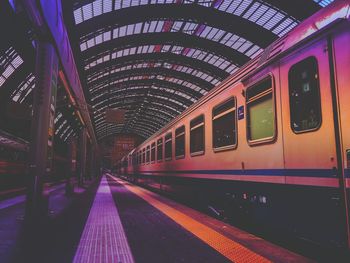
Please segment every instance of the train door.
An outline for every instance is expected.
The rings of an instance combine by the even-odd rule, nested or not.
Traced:
[[[283,59],[280,66],[281,92],[284,150],[287,196],[287,203],[290,207],[291,226],[293,232],[303,238],[326,244],[333,243],[339,246],[345,246],[347,242],[347,225],[345,221],[344,210],[342,204],[342,194],[340,182],[341,172],[339,165],[339,142],[336,120],[334,113],[334,108],[336,104],[334,100],[334,90],[331,85],[332,81],[331,70],[332,66],[330,61],[328,40],[323,38],[299,49]]]
[[[349,45],[350,41],[350,29],[349,21],[344,21],[338,28],[332,39],[329,40],[328,49],[331,50],[330,57],[330,61],[333,71],[331,76],[333,77],[334,88],[337,92],[336,96],[338,109],[337,113],[338,115],[338,125],[340,145],[340,154],[342,157],[342,163],[338,166],[342,166],[343,172],[343,180],[340,182],[343,189],[343,196],[346,201],[345,205],[346,205],[348,229],[350,228],[349,224],[350,188],[350,113],[350,70],[350,49]],[[350,249],[350,233],[348,236],[348,246]]]

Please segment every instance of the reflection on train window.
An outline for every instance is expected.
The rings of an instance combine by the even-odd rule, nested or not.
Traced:
[[[142,159],[141,151],[139,151],[138,154],[138,164],[141,164],[141,157]]]
[[[151,145],[151,162],[154,162],[155,160],[155,143],[154,141]]]
[[[273,139],[275,134],[275,123],[274,106],[273,93],[272,78],[270,77],[248,88],[246,92],[247,114],[247,129],[248,141],[255,143],[262,142]]]
[[[213,122],[213,149],[225,148],[231,146],[235,146],[237,138],[236,123],[236,107],[235,98],[231,98],[220,105],[216,106],[213,110],[212,114]]]
[[[165,159],[167,160],[171,160],[172,158],[172,133],[167,133],[169,134],[165,135]]]
[[[320,126],[321,122],[321,108],[319,84],[318,65],[315,57],[310,57],[292,66],[289,72],[289,92],[290,104],[291,126],[292,130],[297,133],[314,130]]]
[[[142,151],[142,164],[146,163],[145,162],[145,158],[146,160],[145,156],[146,158],[145,147]]]
[[[192,155],[200,154],[204,152],[204,143],[205,145],[204,138],[204,115],[202,115],[190,121],[190,151]]]
[[[181,127],[176,129],[175,132],[175,156],[178,158],[183,158],[185,155],[185,126],[181,126]]]
[[[161,138],[157,140],[157,160],[159,161],[163,159],[163,139]]]
[[[146,162],[149,163],[150,161],[150,146],[147,146],[146,155]]]

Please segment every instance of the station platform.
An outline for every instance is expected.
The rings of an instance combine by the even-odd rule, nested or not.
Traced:
[[[234,227],[165,197],[120,179],[110,174],[104,174],[101,178],[93,180],[83,188],[75,188],[75,195],[68,197],[63,194],[64,187],[62,183],[51,187],[50,206],[50,217],[47,223],[43,224],[33,240],[33,233],[21,238],[21,222],[20,218],[24,210],[23,196],[15,197],[8,201],[0,201],[0,234],[2,241],[0,245],[0,254],[1,262],[59,262],[90,263],[177,262],[288,262],[313,262],[311,260],[268,242]],[[3,218],[6,213],[7,219]]]
[[[102,177],[93,203],[73,259],[74,263],[97,262],[121,262],[125,263],[140,262],[284,262],[310,262],[312,261],[238,229],[164,197],[124,181],[111,175],[107,174]]]

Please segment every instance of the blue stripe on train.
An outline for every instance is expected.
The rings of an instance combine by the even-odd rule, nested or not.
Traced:
[[[150,173],[181,174],[185,173],[188,174],[210,174],[231,175],[235,175],[266,176],[293,176],[298,177],[296,176],[307,177],[316,177],[335,178],[336,176],[335,170],[331,169],[250,169],[248,170],[190,170],[168,171],[149,171],[141,172],[146,174]],[[344,170],[346,178],[350,178],[350,169],[346,169]]]

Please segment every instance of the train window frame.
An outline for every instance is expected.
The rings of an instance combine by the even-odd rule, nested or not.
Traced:
[[[252,83],[246,88],[245,93],[245,98],[246,120],[246,138],[249,146],[255,146],[263,144],[274,143],[277,138],[277,122],[276,109],[275,86],[275,81],[273,73],[269,73],[265,75]],[[273,121],[274,121],[273,126],[273,135],[268,137],[257,139],[250,139],[249,129],[250,119],[249,104],[253,102],[263,98],[269,95],[271,93],[272,98]],[[267,90],[262,91],[255,95],[250,99],[248,97],[248,92],[252,89],[256,88],[263,83],[269,80],[271,81],[271,88]]]
[[[173,150],[172,141],[172,132],[167,133],[164,137],[164,155],[165,161],[171,161],[172,159],[172,157],[173,153],[172,155]],[[167,157],[166,154],[167,150],[166,152],[167,147],[166,149],[167,143],[169,141],[170,141],[170,145],[171,149],[170,157]],[[169,136],[171,137],[167,139],[168,136]]]
[[[181,159],[185,158],[186,146],[186,129],[185,125],[183,125],[177,128],[176,127],[175,134],[175,158],[177,159]],[[177,151],[178,141],[180,136],[183,136],[183,154],[177,155]],[[183,132],[182,130],[183,128]]]
[[[299,61],[291,66],[288,71],[288,93],[289,99],[290,127],[294,134],[300,134],[317,131],[321,128],[323,120],[322,115],[322,105],[321,92],[320,81],[319,68],[319,64],[318,60],[316,56],[309,56]],[[303,64],[307,63],[310,61],[314,62],[315,70],[316,75],[317,73],[317,93],[318,97],[317,98],[318,106],[319,120],[318,124],[314,128],[306,129],[298,131],[294,129],[293,122],[292,112],[292,108],[291,83],[291,71]]]
[[[238,132],[237,111],[237,100],[236,96],[232,96],[227,99],[213,107],[212,112],[212,147],[214,152],[219,152],[223,151],[236,149],[238,145]],[[214,120],[215,120],[224,116],[228,114],[233,111],[234,111],[234,119],[235,131],[234,135],[235,139],[235,143],[233,144],[217,147],[214,146]],[[234,107],[232,109],[228,109],[222,112],[221,112],[215,116],[214,111],[227,103],[231,101],[232,99],[234,103]]]
[[[151,146],[150,159],[151,163],[155,163],[156,155],[156,144],[154,141],[152,144],[151,142]]]
[[[193,157],[203,155],[205,154],[205,119],[205,115],[203,114],[201,114],[196,117],[192,119],[191,118],[190,125],[189,143],[190,147],[190,156]],[[192,138],[192,131],[203,126],[203,150],[197,151],[192,151],[191,143],[192,141],[191,136]],[[203,118],[203,122],[192,127],[192,123],[196,121],[201,118]]]
[[[146,146],[146,164],[149,164],[150,162],[150,145]]]
[[[157,147],[156,156],[157,162],[162,162],[164,157],[163,139],[163,137],[162,137],[158,139],[157,142]],[[159,147],[161,148],[161,151],[162,155],[160,159],[159,157]]]

